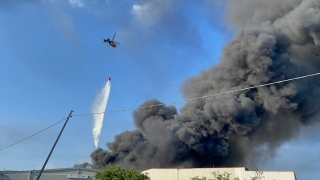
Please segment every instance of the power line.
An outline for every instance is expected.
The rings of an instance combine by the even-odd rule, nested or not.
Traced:
[[[130,108],[119,110],[117,110],[102,112],[91,113],[74,115],[72,116],[87,116],[97,114],[109,113],[113,113],[129,111],[141,109],[149,108],[153,107],[162,106],[170,104],[174,104],[184,102],[190,101],[194,100],[207,98],[221,95],[226,94],[247,90],[261,87],[268,86],[285,82],[301,79],[318,75],[320,75],[320,73],[316,73],[308,75],[307,75],[289,79],[285,80],[283,80],[271,83],[244,88],[230,91],[203,96],[188,99],[184,99],[171,102],[155,104],[154,105],[144,106],[136,108]],[[22,142],[46,130],[67,119],[68,118],[65,118],[42,130],[28,137],[10,145],[0,149],[0,151],[5,149]]]
[[[17,142],[5,147],[0,149],[0,151],[10,147],[17,144],[22,142],[40,133],[58,124],[59,123],[60,123],[68,118],[64,118],[66,119],[63,119],[55,123],[50,126],[49,126],[42,130],[32,135]]]
[[[184,99],[171,102],[161,103],[147,106],[143,106],[136,108],[130,108],[119,110],[115,110],[103,112],[92,113],[73,115],[74,116],[85,116],[97,114],[101,114],[106,113],[104,114],[120,112],[129,111],[147,108],[153,107],[166,105],[179,103],[184,102],[191,101],[199,99],[203,99],[207,98],[221,95],[228,94],[241,91],[253,89],[261,87],[268,86],[285,82],[301,79],[318,75],[320,75],[320,73],[315,73],[313,74],[307,75],[289,79],[279,81],[265,84],[249,87],[235,90],[219,93],[214,94],[210,95],[202,96],[188,99]]]

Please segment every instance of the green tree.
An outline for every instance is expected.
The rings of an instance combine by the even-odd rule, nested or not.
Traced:
[[[140,171],[133,169],[131,169],[127,170],[118,166],[113,166],[111,167],[110,167],[101,172],[97,172],[94,177],[98,180],[148,180],[150,179],[147,174],[144,174]]]
[[[209,179],[206,177],[199,178],[198,176],[191,178],[191,180],[230,180],[230,176],[231,174],[227,172],[225,172],[221,174],[217,171],[217,173],[215,170],[214,172],[212,172],[213,177],[214,175],[214,179]],[[237,180],[236,178],[235,180]]]
[[[199,178],[198,176],[191,178],[191,180],[230,180],[230,177],[231,173],[225,172],[224,171],[221,175],[219,172],[220,171],[214,171],[213,173],[212,171],[212,175],[215,177],[212,179],[210,179],[206,177]],[[259,169],[255,169],[255,173],[253,177],[250,177],[250,180],[260,180],[264,179],[263,172],[258,170]],[[237,177],[235,178],[233,179],[235,180],[239,180],[239,178]]]
[[[205,177],[200,178],[197,176],[190,179],[193,180],[211,180],[213,179],[208,179]]]
[[[230,177],[231,173],[225,172],[221,174],[217,171],[218,172],[215,171],[213,172],[212,173],[215,178],[215,180],[230,180]]]
[[[257,168],[254,169],[255,171],[254,177],[250,177],[252,178],[249,180],[260,180],[264,179],[263,172],[258,170]]]

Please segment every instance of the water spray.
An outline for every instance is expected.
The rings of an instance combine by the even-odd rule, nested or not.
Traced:
[[[92,109],[93,112],[104,112],[106,109],[108,100],[110,93],[111,85],[111,81],[110,83],[111,78],[109,76],[108,81],[103,89],[99,94],[93,104]],[[103,127],[104,113],[101,114],[95,114],[94,117],[93,134],[94,143],[96,148],[98,147],[99,139],[101,133],[102,125]]]

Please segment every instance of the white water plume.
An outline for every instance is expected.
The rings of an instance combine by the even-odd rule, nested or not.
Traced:
[[[108,81],[100,94],[99,94],[94,102],[92,109],[93,112],[96,113],[104,112],[106,109],[107,104],[110,92],[111,87],[111,83],[112,82]],[[99,114],[94,114],[94,118],[93,133],[94,143],[97,149],[98,146],[99,140],[99,138],[101,133],[102,125],[103,127],[104,114],[106,113],[103,113]]]

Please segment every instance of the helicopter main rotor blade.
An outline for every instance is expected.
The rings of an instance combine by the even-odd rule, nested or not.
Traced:
[[[113,37],[112,41],[114,41],[114,39],[116,35],[116,32]]]

